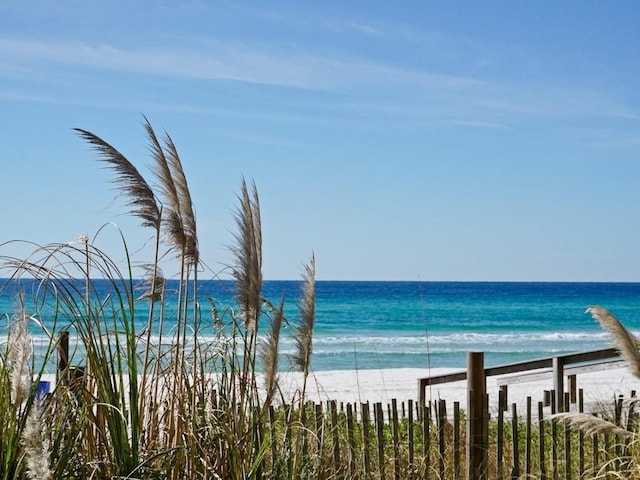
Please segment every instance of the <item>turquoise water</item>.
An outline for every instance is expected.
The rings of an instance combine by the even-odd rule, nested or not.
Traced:
[[[421,367],[465,367],[467,351],[485,351],[485,364],[493,365],[557,354],[612,346],[609,337],[584,310],[590,305],[600,305],[610,310],[634,332],[640,332],[640,283],[515,283],[485,282],[362,282],[318,281],[316,287],[317,314],[314,335],[312,364],[313,370]],[[219,311],[232,304],[233,284],[219,281],[200,282],[203,336],[212,341],[216,330],[212,324],[208,296],[214,298]],[[264,296],[276,304],[285,294],[287,305],[286,316],[292,324],[298,319],[296,305],[300,292],[300,283],[292,281],[266,281],[263,290]],[[0,294],[0,314],[7,319],[16,311],[18,285],[12,285]],[[281,370],[289,369],[288,356],[294,349],[288,329],[284,331],[281,346]],[[147,301],[140,301],[137,307],[140,331],[146,322]],[[35,323],[32,327],[36,345],[47,343]],[[52,327],[53,317],[46,312],[38,318],[48,329]],[[265,317],[262,321],[262,335],[269,320]],[[58,328],[67,321],[64,317],[58,320]],[[178,284],[169,282],[169,289],[175,289]],[[165,318],[170,320],[172,313],[168,312]],[[6,341],[6,328],[2,337]]]

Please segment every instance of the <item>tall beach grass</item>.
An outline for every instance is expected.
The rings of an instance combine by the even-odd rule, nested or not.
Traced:
[[[198,277],[203,271],[198,244],[195,210],[177,148],[167,133],[159,137],[145,117],[144,126],[153,163],[153,182],[147,181],[141,172],[111,144],[87,130],[75,130],[94,150],[98,159],[114,172],[114,182],[122,193],[131,214],[153,233],[156,248],[145,269],[147,290],[139,294],[125,235],[112,225],[101,228],[113,228],[120,237],[123,262],[116,263],[99,248],[100,235],[64,244],[34,245],[28,258],[0,257],[5,290],[19,282],[33,312],[19,306],[14,318],[6,319],[10,336],[0,355],[0,478],[261,478],[275,467],[265,462],[265,452],[275,446],[266,427],[272,402],[278,399],[279,335],[284,323],[284,297],[276,304],[262,297],[262,237],[258,191],[242,179],[237,210],[235,242],[230,248],[236,260],[229,267],[236,284],[236,304],[222,311],[203,308],[207,301],[198,296]],[[39,378],[55,361],[56,340],[66,330],[84,354],[81,366],[73,353],[49,395],[36,399]],[[45,357],[35,361],[28,331],[37,327],[40,307],[54,313],[55,320]],[[179,284],[176,295],[167,295],[161,261],[168,255],[177,259]],[[268,385],[258,382],[257,360],[266,366]],[[312,332],[307,321],[307,328],[299,330],[309,353]],[[139,319],[141,302],[147,302],[146,322]],[[305,268],[305,286],[313,282]],[[204,332],[216,342],[202,342]],[[259,329],[268,340],[259,343]]]

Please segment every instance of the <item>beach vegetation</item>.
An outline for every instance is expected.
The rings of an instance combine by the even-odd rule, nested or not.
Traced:
[[[256,185],[241,179],[234,218],[233,261],[227,268],[234,282],[234,302],[227,306],[200,295],[199,280],[204,274],[217,278],[200,257],[195,209],[178,149],[168,134],[158,135],[145,117],[143,124],[152,161],[152,182],[111,144],[85,129],[75,130],[114,174],[114,181],[130,212],[153,236],[151,259],[142,265],[134,259],[124,233],[116,225],[105,225],[91,238],[83,236],[71,242],[40,245],[23,242],[32,252],[23,259],[0,254],[1,292],[16,296],[15,315],[5,315],[7,337],[0,350],[0,479],[256,479],[459,478],[464,470],[464,410],[455,419],[441,410],[416,408],[410,417],[398,413],[398,405],[317,403],[308,400],[315,319],[315,254],[302,267],[297,315],[286,318],[286,296],[268,300],[263,294],[263,252],[260,202]],[[567,415],[553,418],[549,426],[564,420],[592,435],[610,439],[619,456],[593,463],[592,473],[616,471],[637,475],[635,423],[626,420]],[[488,426],[491,449],[504,442],[500,455],[489,455],[489,469],[506,474],[509,455],[520,456],[514,446],[529,441],[545,450],[581,441],[577,431],[546,429],[542,439],[519,423],[513,432],[492,419]],[[609,313],[594,306],[590,311],[614,336],[629,363],[637,362],[634,373],[640,372],[639,341]],[[280,350],[284,329],[291,331],[295,350],[289,363],[302,374],[301,388],[288,398],[280,383],[283,355]],[[116,234],[121,249],[115,257],[99,248],[102,237]],[[177,284],[167,282],[163,259],[175,259]],[[574,461],[559,459],[550,470],[557,472],[566,465],[570,472],[584,475]],[[55,368],[56,379],[45,392],[44,374]],[[35,351],[33,332],[47,341]],[[592,442],[585,451],[594,457],[600,448]],[[63,338],[71,338],[71,349],[65,350]],[[46,329],[43,318],[54,319]]]

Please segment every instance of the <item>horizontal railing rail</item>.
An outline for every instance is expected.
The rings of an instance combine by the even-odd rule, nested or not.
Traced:
[[[484,377],[504,375],[525,372],[531,372],[542,369],[552,369],[553,383],[557,402],[561,402],[564,389],[564,373],[565,367],[570,365],[587,364],[597,365],[599,363],[607,364],[612,359],[617,359],[621,358],[620,352],[615,348],[602,349],[541,358],[484,368]],[[422,378],[418,380],[418,396],[421,405],[425,405],[427,387],[442,384],[467,380],[467,370],[453,373]]]

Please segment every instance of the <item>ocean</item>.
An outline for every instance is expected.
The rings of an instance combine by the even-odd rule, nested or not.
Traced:
[[[640,283],[421,282],[369,281],[317,281],[316,286],[316,317],[313,342],[312,369],[316,371],[391,368],[433,368],[446,367],[465,368],[468,351],[485,351],[485,365],[490,366],[553,355],[613,346],[609,337],[584,310],[591,305],[599,305],[608,309],[634,333],[640,331]],[[233,303],[233,283],[225,281],[203,281],[199,284],[204,338],[213,341],[215,334],[208,297],[213,298],[219,312]],[[300,297],[300,283],[296,281],[264,281],[263,295],[276,305],[284,294],[287,307],[285,313],[291,326],[297,321],[297,303]],[[0,343],[6,343],[8,320],[16,312],[18,286],[14,284],[0,293],[0,314],[4,320]],[[282,332],[280,370],[290,369],[289,355],[295,351],[290,326]],[[36,348],[47,343],[41,328],[33,322],[32,331]],[[146,323],[147,301],[140,301],[137,307],[140,331]],[[45,311],[38,319],[47,328],[52,328],[53,316]],[[259,334],[265,334],[269,319],[263,317]],[[168,288],[174,291],[178,283],[169,281]],[[58,320],[58,329],[66,320],[62,318]]]

